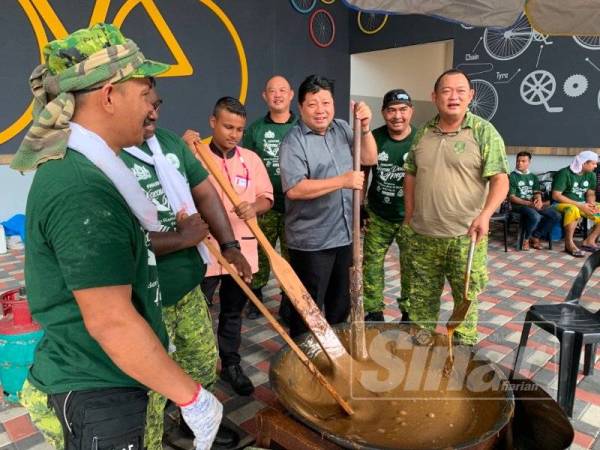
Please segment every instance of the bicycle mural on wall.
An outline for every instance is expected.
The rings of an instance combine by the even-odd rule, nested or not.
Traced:
[[[332,45],[335,39],[336,30],[334,17],[328,10],[322,7],[317,8],[317,0],[289,0],[293,8],[300,14],[309,14],[308,25],[308,35],[315,46],[322,48],[326,48]],[[325,5],[332,5],[336,0],[319,0]]]
[[[551,37],[538,32],[530,23],[526,15],[522,14],[512,26],[505,29],[477,28],[461,23],[461,33],[468,33],[476,39],[470,48],[461,55],[455,66],[464,71],[471,76],[475,94],[470,107],[472,112],[492,121],[500,109],[503,96],[518,94],[518,98],[526,105],[535,107],[540,113],[557,114],[563,113],[569,102],[590,95],[590,81],[594,78],[585,72],[585,64],[580,68],[570,67],[565,75],[563,66],[558,74],[556,63],[548,67],[546,52],[553,52],[557,45],[566,46],[572,41],[578,46],[576,52],[590,55],[581,59],[600,72],[600,51],[595,58],[594,52],[600,49],[600,36]],[[594,91],[596,109],[600,110],[600,90]]]
[[[169,70],[159,77],[191,77],[194,73],[194,68],[188,56],[178,40],[170,24],[156,4],[155,0],[125,0],[120,6],[114,15],[109,15],[112,0],[94,0],[88,23],[81,26],[88,26],[102,22],[112,22],[119,28],[136,8],[142,8],[160,36],[174,60]],[[39,62],[43,60],[42,50],[49,41],[67,36],[69,32],[49,0],[16,0],[30,25],[36,40],[36,47],[39,51]],[[240,37],[234,25],[222,9],[212,0],[197,0],[198,8],[204,8],[214,16],[232,41],[235,50],[241,84],[235,88],[239,99],[244,102],[246,98],[248,86],[248,67],[244,47]],[[4,144],[14,137],[27,127],[31,120],[33,101],[16,118],[8,121],[8,125],[0,125],[0,144]]]

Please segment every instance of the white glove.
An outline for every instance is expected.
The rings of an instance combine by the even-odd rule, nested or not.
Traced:
[[[223,406],[216,397],[204,388],[200,388],[200,393],[193,402],[185,406],[181,406],[181,413],[183,418],[189,427],[193,431],[195,438],[194,443],[196,450],[210,450],[211,446],[216,435],[222,418]]]

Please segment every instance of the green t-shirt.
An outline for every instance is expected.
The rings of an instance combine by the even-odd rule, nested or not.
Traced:
[[[534,173],[525,174],[521,174],[513,170],[509,176],[509,195],[513,195],[524,200],[531,201],[535,192],[540,192],[540,183],[538,177]],[[518,207],[523,205],[514,205]]]
[[[395,140],[390,137],[386,125],[373,130],[373,135],[377,144],[378,156],[378,164],[373,167],[373,174],[371,183],[368,193],[368,207],[377,215],[389,221],[397,223],[402,221],[404,217],[404,200],[403,181],[405,173],[403,167],[406,157],[411,147],[416,130],[413,126],[411,132],[406,138],[400,141]]]
[[[569,167],[565,167],[556,173],[553,178],[552,189],[553,191],[557,191],[572,200],[579,202],[585,202],[585,195],[588,190],[596,191],[596,176],[593,172],[583,173],[578,175],[572,172]]]
[[[292,114],[286,123],[276,123],[272,121],[269,114],[253,122],[245,131],[241,146],[257,153],[265,165],[274,191],[274,203],[272,209],[278,212],[284,213],[284,196],[281,183],[279,160],[279,150],[281,142],[287,133],[297,122],[297,118]]]
[[[48,161],[38,168],[29,193],[26,210],[27,244],[25,250],[25,277],[29,302],[34,319],[42,325],[45,333],[37,348],[29,376],[30,382],[43,392],[54,393],[97,388],[141,386],[137,382],[121,371],[88,333],[72,290],[121,285],[132,285],[132,304],[154,331],[166,348],[167,338],[161,312],[162,305],[155,259],[148,237],[122,197],[109,179],[81,154],[68,149],[64,159]]]
[[[164,306],[171,306],[175,304],[184,296],[201,283],[206,270],[206,266],[200,257],[196,246],[157,257],[161,293]],[[147,164],[124,151],[120,153],[121,158],[132,171],[141,186],[157,208],[159,220],[165,231],[174,231],[176,227],[176,218],[171,208],[165,193],[158,180],[154,166]],[[186,179],[191,189],[207,178],[208,174],[191,152],[179,136],[167,130],[158,128],[155,133],[166,159],[172,163]],[[151,156],[151,152],[145,142],[140,148]]]

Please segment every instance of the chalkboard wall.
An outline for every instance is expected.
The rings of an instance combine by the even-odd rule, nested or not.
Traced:
[[[500,131],[508,145],[539,147],[598,147],[598,126],[600,120],[600,38],[547,37],[534,31],[524,15],[511,29],[503,30],[473,28],[422,16],[390,16],[381,30],[373,34],[367,34],[359,28],[357,14],[353,12],[350,19],[350,52],[355,53],[450,39],[454,39],[454,66],[462,69],[471,75],[477,93],[471,109],[490,120]]]

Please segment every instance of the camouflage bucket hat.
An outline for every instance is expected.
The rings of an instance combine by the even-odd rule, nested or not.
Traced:
[[[86,29],[79,29],[64,39],[51,41],[44,47],[44,55],[49,72],[53,75],[59,74],[70,67],[80,63],[99,51],[115,45],[123,45],[134,42],[124,37],[118,28],[111,24],[101,23]],[[154,77],[168,70],[170,65],[143,58],[142,62],[128,78]]]
[[[113,24],[98,24],[89,28],[76,31],[65,38],[49,42],[44,49],[45,63],[35,68],[30,77],[29,82],[34,97],[33,122],[11,162],[11,167],[20,171],[33,170],[46,161],[53,159],[62,159],[65,155],[70,132],[69,123],[75,111],[75,93],[93,90],[109,83],[117,83],[133,78],[155,77],[169,69],[169,65],[146,59],[134,41],[126,38]]]

